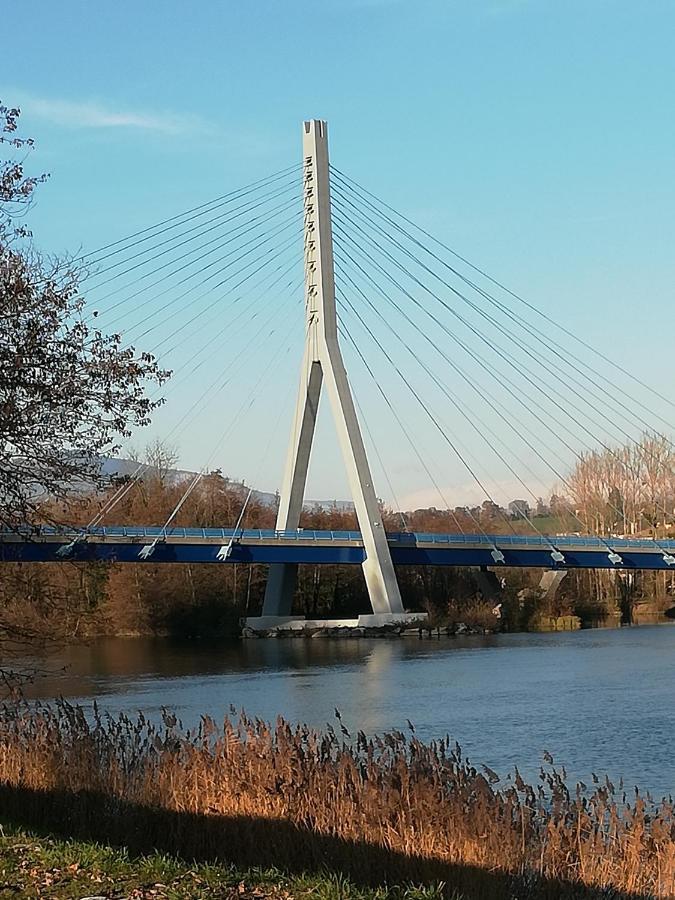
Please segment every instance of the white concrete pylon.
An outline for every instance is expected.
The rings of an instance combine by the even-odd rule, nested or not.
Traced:
[[[306,341],[293,428],[288,453],[276,526],[281,531],[297,529],[302,509],[309,462],[322,384],[325,380],[338,438],[342,452],[366,554],[363,570],[374,614],[401,614],[403,606],[351,392],[338,340],[335,293],[330,196],[327,123],[319,119],[303,123],[303,179]],[[287,564],[271,565],[263,609],[263,616],[286,616],[290,614],[298,566]]]

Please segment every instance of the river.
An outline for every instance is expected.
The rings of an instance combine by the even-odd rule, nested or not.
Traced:
[[[409,718],[423,740],[450,734],[474,763],[484,763],[504,775],[516,765],[529,779],[535,779],[545,750],[566,767],[571,778],[591,783],[592,771],[650,791],[658,797],[675,791],[675,624],[615,629],[597,629],[563,633],[474,636],[421,640],[417,638],[342,640],[320,639],[250,640],[233,643],[177,642],[166,639],[108,639],[71,647],[36,662],[50,671],[30,689],[32,697],[50,698],[60,695],[89,706],[95,698],[105,710],[156,716],[163,706],[175,710],[186,727],[194,726],[203,712],[220,719],[232,705],[271,721],[279,714],[320,727],[334,720],[334,708],[338,707],[349,730],[372,733],[394,728],[405,730]]]

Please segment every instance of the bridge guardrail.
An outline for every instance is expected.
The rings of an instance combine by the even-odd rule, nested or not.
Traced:
[[[649,538],[604,538],[582,535],[515,535],[453,534],[414,532],[393,532],[388,534],[389,543],[414,545],[427,544],[452,546],[473,545],[497,546],[503,548],[514,546],[538,547],[548,550],[552,544],[562,550],[566,547],[581,547],[604,550],[610,545],[613,549],[663,550],[675,550],[675,539],[659,539],[657,544]],[[187,540],[193,538],[205,540],[216,539],[226,542],[234,538],[240,542],[262,541],[334,543],[360,543],[362,539],[359,531],[321,531],[306,529],[279,531],[272,529],[251,529],[239,530],[220,528],[203,528],[175,527],[166,532],[167,536]],[[156,526],[103,526],[85,531],[75,528],[52,526],[20,526],[15,529],[0,528],[0,537],[23,535],[28,539],[42,536],[61,537],[66,541],[93,536],[105,539],[124,538],[153,540],[164,535],[164,529]]]

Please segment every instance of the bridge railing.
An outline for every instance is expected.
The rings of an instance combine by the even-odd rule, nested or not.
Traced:
[[[388,534],[388,540],[391,544],[416,546],[422,544],[451,547],[474,546],[478,545],[507,548],[513,546],[550,549],[552,544],[559,548],[571,547],[606,550],[609,545],[616,550],[629,549],[647,550],[656,548],[653,540],[644,538],[603,538],[574,534],[544,536],[536,535],[506,535],[393,532]],[[175,527],[165,532],[168,537],[186,540],[221,540],[225,543],[233,539],[243,542],[361,543],[361,532],[345,530],[330,531],[302,529],[283,531],[271,529],[248,529],[236,531],[232,529]],[[104,526],[90,529],[86,532],[76,528],[51,526],[22,526],[17,529],[0,529],[0,539],[23,536],[28,540],[44,537],[61,537],[66,541],[95,537],[105,540],[125,539],[154,540],[162,537],[165,533],[161,527],[145,526]],[[658,543],[659,548],[675,549],[675,540],[661,539]]]

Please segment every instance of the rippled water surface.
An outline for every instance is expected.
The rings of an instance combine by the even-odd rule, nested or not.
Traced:
[[[252,640],[235,643],[175,642],[163,639],[111,639],[72,648],[42,663],[55,673],[37,683],[32,694],[43,697],[65,696],[89,704],[95,697],[106,710],[158,714],[164,705],[176,711],[186,727],[195,724],[202,713],[221,718],[232,704],[267,720],[279,714],[320,727],[333,720],[336,706],[348,727],[372,733],[405,726],[409,718],[424,739],[450,734],[476,763],[483,762],[503,773],[517,765],[530,778],[535,777],[546,750],[576,778],[590,780],[592,771],[624,778],[627,785],[637,784],[659,796],[675,791],[675,624],[553,634],[524,634],[427,640],[408,638],[396,640]]]

